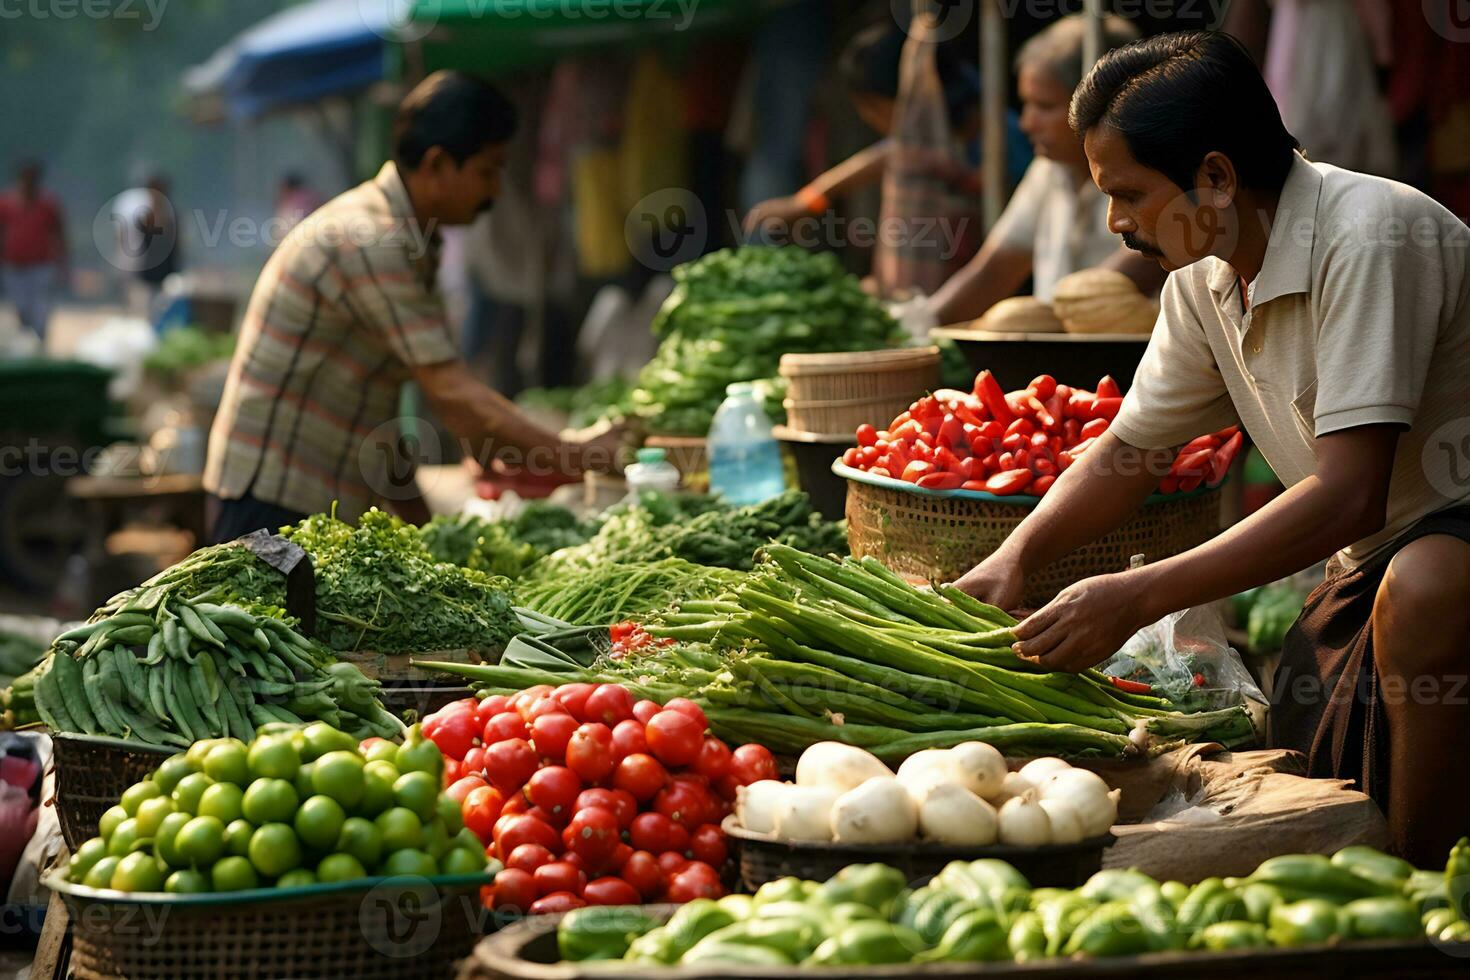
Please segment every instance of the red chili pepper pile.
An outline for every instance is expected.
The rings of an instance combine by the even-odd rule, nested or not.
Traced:
[[[738,787],[778,776],[774,757],[760,745],[746,745],[734,750],[707,732],[708,723],[698,704],[678,697],[662,707],[649,700],[636,701],[620,684],[569,684],[554,688],[544,684],[513,695],[456,701],[425,719],[422,732],[445,754],[447,794],[460,804],[464,822],[505,866],[482,897],[494,910],[543,914],[594,904],[616,905],[682,901],[724,895],[720,872],[727,859],[725,837],[718,824],[729,811]]]
[[[612,642],[611,655],[613,659],[621,659],[629,653],[644,650],[651,646],[666,646],[674,644],[674,640],[668,638],[656,639],[644,630],[640,624],[630,621],[615,624],[609,628],[609,636]]]
[[[846,451],[842,461],[852,468],[909,482],[926,489],[983,491],[998,495],[1024,493],[1038,497],[1104,433],[1122,405],[1121,389],[1109,375],[1102,378],[1093,392],[1059,383],[1049,375],[1038,376],[1024,389],[1005,394],[988,369],[977,374],[972,393],[942,388],[912,404],[882,431],[867,423],[856,428],[857,446]],[[1221,481],[1244,439],[1237,426],[1195,439],[1184,447],[1159,488],[1162,493],[1192,490],[1204,483],[1214,485]]]

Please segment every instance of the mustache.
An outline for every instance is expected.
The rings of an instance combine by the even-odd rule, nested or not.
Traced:
[[[1126,248],[1153,258],[1163,258],[1163,253],[1156,244],[1146,242],[1132,233],[1124,233],[1120,236]]]

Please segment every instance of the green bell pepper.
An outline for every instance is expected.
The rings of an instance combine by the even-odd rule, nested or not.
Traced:
[[[1033,911],[1026,911],[1017,916],[1007,933],[1007,946],[1012,956],[1019,964],[1045,958],[1047,939],[1040,914]]]
[[[845,927],[822,943],[806,962],[816,965],[883,965],[909,962],[925,948],[922,939],[912,929],[886,922],[856,922]]]
[[[710,934],[733,924],[735,920],[729,911],[721,907],[712,899],[698,898],[685,904],[673,914],[664,928],[673,940],[673,946],[677,951],[675,955],[676,960]]]
[[[1341,908],[1341,915],[1349,937],[1363,939],[1385,939],[1414,938],[1422,932],[1422,922],[1414,905],[1405,898],[1397,897],[1381,897],[1354,900]]]
[[[1422,933],[1431,938],[1436,938],[1448,926],[1455,922],[1459,921],[1453,909],[1445,907],[1426,911],[1421,917]]]
[[[1461,921],[1470,921],[1470,838],[1462,837],[1451,850],[1444,873],[1447,894],[1451,906]]]
[[[1178,927],[1187,935],[1192,935],[1213,921],[1206,918],[1211,908],[1211,903],[1220,897],[1230,894],[1224,883],[1219,877],[1209,877],[1194,886],[1179,907],[1177,918]]]
[[[1271,909],[1284,902],[1281,890],[1274,886],[1261,883],[1249,883],[1240,889],[1240,895],[1246,910],[1246,917],[1250,922],[1264,926],[1268,923]]]
[[[1044,903],[1036,910],[1041,919],[1043,932],[1046,939],[1045,952],[1047,956],[1055,956],[1059,954],[1076,928],[1093,912],[1097,904],[1079,893],[1068,893]]]
[[[1092,902],[1099,904],[1114,901],[1131,899],[1138,890],[1143,889],[1159,890],[1159,883],[1150,877],[1133,869],[1106,869],[1095,874],[1078,890],[1078,894]]]
[[[1071,890],[1048,887],[1033,889],[1029,894],[1028,909],[1035,910],[1048,901],[1066,895],[1072,894]]]
[[[1149,934],[1128,902],[1117,901],[1099,905],[1076,927],[1062,951],[1064,955],[1080,955],[1102,957],[1132,955],[1148,951],[1150,947]]]
[[[1338,851],[1329,859],[1333,865],[1344,868],[1360,877],[1380,885],[1392,892],[1401,891],[1414,872],[1414,867],[1406,861],[1366,846],[1349,846]]]
[[[1153,951],[1165,951],[1183,949],[1187,938],[1178,924],[1175,908],[1163,894],[1161,890],[1140,889],[1130,901],[1136,916],[1143,926],[1148,938],[1149,949]]]
[[[915,956],[916,962],[977,962],[1002,960],[1009,957],[1007,934],[993,912],[983,909],[975,909],[965,913],[951,923],[936,946]]]
[[[1160,885],[1160,892],[1177,912],[1190,892],[1190,887],[1182,882],[1174,881],[1169,881]]]
[[[1463,920],[1456,920],[1443,928],[1435,938],[1441,942],[1452,943],[1470,943],[1470,922]]]
[[[1402,886],[1389,887],[1380,883],[1363,878],[1344,867],[1333,864],[1327,856],[1312,854],[1294,854],[1274,857],[1262,863],[1247,880],[1275,885],[1287,893],[1294,889],[1330,898],[1335,897],[1344,902],[1359,898],[1398,894]]]
[[[753,903],[757,907],[778,902],[805,902],[810,894],[806,882],[791,875],[761,885],[754,894]]]
[[[754,908],[752,920],[802,920],[818,935],[831,934],[833,922],[831,909],[811,903],[801,902],[780,902]]]
[[[656,923],[633,908],[614,906],[593,906],[571,910],[561,919],[557,931],[558,946],[563,960],[575,961],[620,959],[627,953],[631,942],[655,928]]]
[[[1265,926],[1261,924],[1231,921],[1215,923],[1207,926],[1193,937],[1190,943],[1191,948],[1218,951],[1241,949],[1267,948],[1271,944]]]
[[[691,955],[705,945],[758,945],[777,950],[793,961],[800,961],[810,954],[824,937],[822,932],[813,929],[810,923],[803,919],[748,919],[717,930],[704,938],[690,950]],[[689,961],[687,953],[683,961]]]
[[[840,927],[858,921],[883,921],[883,917],[878,911],[860,903],[850,902],[837,904],[828,910],[827,919],[834,927]]]
[[[927,945],[934,945],[938,943],[950,925],[959,917],[970,911],[985,907],[980,903],[966,900],[951,892],[937,891],[932,893],[915,914],[911,922],[899,921],[916,931]]]
[[[665,927],[660,927],[646,933],[631,942],[624,958],[625,962],[653,965],[671,965],[677,962],[687,948],[678,943]]]
[[[750,895],[730,894],[716,900],[716,904],[732,916],[737,922],[750,917],[754,914],[755,910],[754,900]]]
[[[861,864],[846,867],[817,890],[814,899],[829,906],[851,902],[865,905],[886,915],[890,914],[896,902],[908,887],[904,874],[894,868],[880,864]]]
[[[1307,899],[1302,901],[1275,906],[1270,913],[1268,933],[1273,944],[1277,946],[1305,946],[1326,943],[1339,933],[1340,925],[1337,906],[1325,899]]]

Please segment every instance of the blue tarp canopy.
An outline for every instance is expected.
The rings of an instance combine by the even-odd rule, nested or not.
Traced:
[[[315,0],[275,14],[237,36],[205,62],[185,72],[184,87],[195,103],[212,105],[215,112],[234,120],[249,119],[274,110],[361,90],[384,78],[386,38],[394,36],[394,25],[407,19],[412,0]]]

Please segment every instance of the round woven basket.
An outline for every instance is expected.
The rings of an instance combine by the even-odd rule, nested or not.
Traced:
[[[665,450],[668,462],[678,470],[682,479],[687,483],[694,476],[708,470],[707,440],[701,437],[671,436],[651,435],[645,439],[644,445],[649,448],[660,448]]]
[[[940,385],[940,355],[937,347],[820,354],[786,354],[780,359],[780,374],[789,381],[785,405],[790,429],[825,434],[849,434],[865,422],[881,426],[900,413],[918,397]]]
[[[177,750],[106,737],[67,733],[53,733],[54,764],[56,769],[56,807],[64,840],[73,852],[84,841],[96,835],[99,819],[106,810],[117,803],[123,791],[149,774],[166,758]]]
[[[426,878],[408,877],[367,879],[290,889],[261,889],[224,895],[137,895],[72,885],[53,876],[46,881],[65,902],[72,926],[71,976],[80,980],[193,980],[207,978],[335,978],[403,980],[452,977],[456,962],[468,956],[490,919],[479,903],[479,889],[492,880],[486,874]]]
[[[857,557],[874,556],[898,573],[934,582],[954,581],[996,550],[1040,499],[1023,496],[1004,498],[972,491],[925,491],[889,478],[875,477],[836,463],[833,469],[848,479],[847,515],[851,553]],[[1027,578],[1022,603],[1027,608],[1039,608],[1067,586],[1088,577],[1127,569],[1133,555],[1142,554],[1149,563],[1186,551],[1215,536],[1220,528],[1220,493],[1217,488],[1150,498],[1143,508],[1118,529],[1060,559]]]

